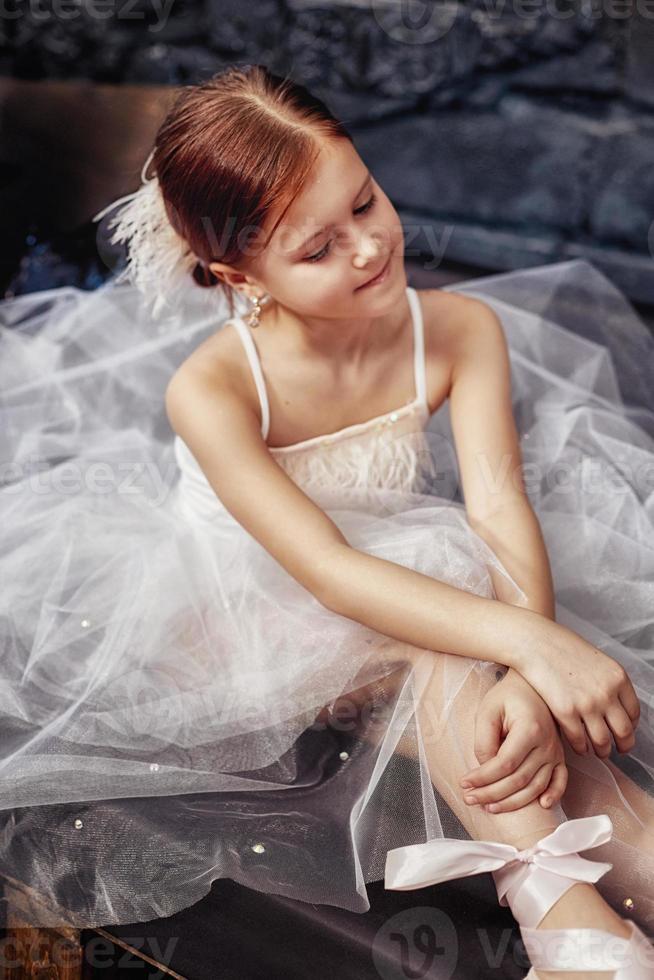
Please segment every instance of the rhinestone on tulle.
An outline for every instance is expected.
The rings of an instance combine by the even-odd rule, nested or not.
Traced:
[[[77,829],[82,829],[83,827],[83,822],[80,818],[76,818],[74,822],[74,827]]]
[[[398,413],[394,411],[390,415],[390,421],[393,422],[397,421],[398,417],[399,417]]]
[[[158,763],[151,763],[149,769],[150,767],[150,771],[154,772],[158,771],[160,767]]]
[[[341,761],[345,761],[349,758],[349,754],[347,751],[343,751],[339,753],[339,757]]]
[[[90,620],[85,618],[81,620],[81,625],[83,628],[87,628],[91,625],[91,621]]]
[[[260,854],[265,852],[265,847],[263,843],[257,842],[259,843],[254,844],[251,849],[255,852],[255,853]]]
[[[623,900],[623,905],[626,909],[630,910],[634,910],[635,904],[632,898],[628,897]]]

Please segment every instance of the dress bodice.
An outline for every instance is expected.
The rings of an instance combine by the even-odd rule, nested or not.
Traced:
[[[403,490],[419,489],[416,485],[419,475],[418,461],[427,458],[424,428],[430,416],[426,393],[424,326],[420,302],[415,288],[406,286],[412,316],[414,381],[415,395],[412,401],[379,416],[282,447],[268,447],[271,455],[301,489],[322,506],[363,501],[368,507],[378,489]],[[187,516],[210,519],[225,510],[182,437],[175,436],[175,456],[181,472],[178,488],[178,500]],[[237,317],[231,320],[243,344],[258,392],[262,420],[261,429],[263,440],[267,438],[270,426],[270,409],[261,365],[251,331],[243,318]]]

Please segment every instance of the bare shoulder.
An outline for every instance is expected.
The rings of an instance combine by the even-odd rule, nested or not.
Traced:
[[[166,404],[168,408],[174,403],[184,402],[189,394],[202,398],[203,391],[213,398],[222,392],[228,395],[232,401],[240,399],[245,409],[257,411],[258,401],[255,388],[244,369],[243,347],[235,329],[225,324],[223,328],[204,340],[177,368],[169,380],[166,391]]]
[[[425,341],[430,344],[450,346],[457,343],[464,334],[471,336],[483,329],[492,329],[493,324],[499,324],[499,320],[493,309],[482,300],[453,291],[446,291],[441,288],[418,290],[424,312],[425,332]]]
[[[505,346],[505,339],[500,320],[492,307],[482,300],[449,290],[435,289],[418,290],[424,312],[425,334],[425,348],[428,364],[443,363],[448,367],[452,378],[457,365],[474,350],[487,353],[493,350],[500,352]]]
[[[481,332],[482,325],[496,315],[485,303],[457,292],[435,288],[417,290],[423,312],[425,359],[425,370],[427,389],[427,398],[431,413],[437,411],[446,399],[450,396],[458,368],[475,344],[474,338]]]

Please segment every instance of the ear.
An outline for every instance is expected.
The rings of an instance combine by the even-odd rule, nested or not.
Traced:
[[[214,261],[208,264],[208,267],[213,274],[224,281],[229,286],[239,291],[243,291],[248,292],[242,287],[250,285],[251,281],[248,276],[238,271],[231,266],[217,261]]]

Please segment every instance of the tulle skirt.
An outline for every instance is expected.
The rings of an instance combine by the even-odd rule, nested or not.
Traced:
[[[506,668],[433,649],[417,649],[329,610],[297,583],[234,519],[199,525],[181,518],[176,495],[179,479],[163,395],[174,369],[229,316],[214,294],[191,285],[180,312],[156,322],[148,316],[133,285],[111,282],[91,293],[64,287],[0,302],[0,433],[3,469],[0,536],[0,874],[25,893],[24,919],[43,925],[68,923],[79,927],[137,922],[172,914],[206,896],[213,880],[226,876],[254,889],[361,912],[369,908],[365,883],[382,879],[388,849],[440,837],[493,839],[491,818],[461,803],[458,779],[475,764],[472,736],[476,706]],[[450,288],[489,302],[502,319],[511,354],[514,410],[521,438],[527,488],[545,537],[554,577],[558,618],[625,666],[643,707],[633,751],[604,760],[566,750],[570,782],[558,810],[560,819],[606,812],[613,818],[614,839],[588,856],[615,864],[597,886],[614,905],[635,894],[633,917],[654,929],[654,341],[625,298],[589,262],[574,261],[487,277]],[[381,491],[382,512],[335,499],[325,509],[353,546],[480,595],[493,597],[492,566],[521,594],[500,560],[464,519],[447,402],[429,421],[427,435],[435,451],[437,475],[414,492]]]

